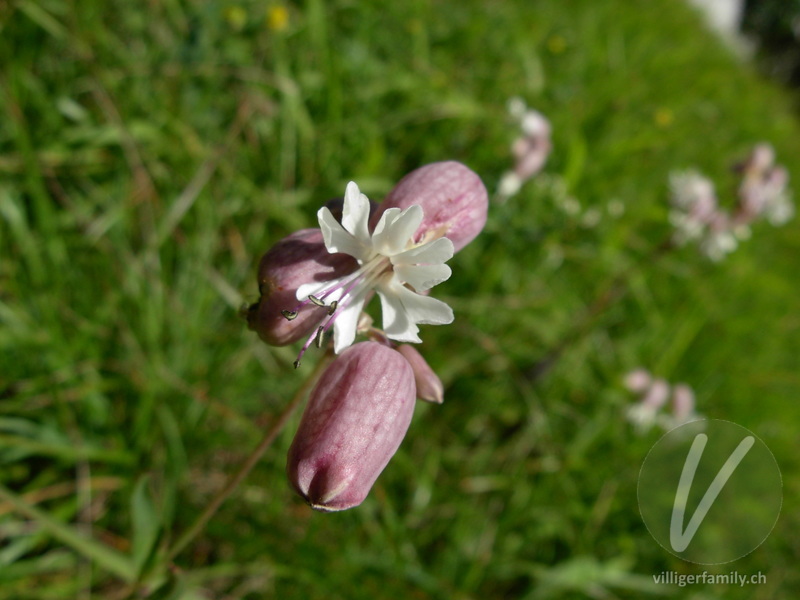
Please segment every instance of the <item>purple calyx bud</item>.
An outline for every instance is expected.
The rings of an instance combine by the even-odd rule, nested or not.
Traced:
[[[396,451],[405,435],[412,418],[416,393],[412,367],[400,353],[378,342],[362,342],[348,348],[328,366],[313,390],[288,454],[287,473],[291,485],[314,509],[327,512],[343,510],[359,505]]]
[[[418,399],[437,404],[442,404],[444,390],[442,382],[417,349],[410,345],[402,344],[396,350],[403,355],[412,367],[416,386],[416,394]]]
[[[392,207],[405,209],[413,205],[421,205],[424,215],[423,220],[414,238],[417,242],[424,238],[431,239],[444,236],[452,241],[456,252],[463,248],[478,235],[486,223],[488,204],[487,191],[479,176],[463,164],[453,161],[431,163],[413,171],[404,177],[389,193],[371,219],[371,228],[375,226],[383,212]]]
[[[328,308],[310,304],[299,306],[296,297],[297,289],[303,284],[315,281],[326,281],[340,277],[356,270],[359,264],[350,256],[345,254],[330,254],[324,244],[320,229],[305,229],[296,232],[279,241],[262,258],[259,265],[258,280],[261,297],[258,302],[249,307],[247,313],[248,327],[256,331],[261,339],[272,345],[281,346],[289,344],[309,335],[328,313]]]

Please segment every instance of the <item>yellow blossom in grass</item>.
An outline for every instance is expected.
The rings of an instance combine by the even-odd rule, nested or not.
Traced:
[[[282,5],[272,5],[267,9],[266,22],[269,29],[277,32],[285,30],[288,27],[289,15],[287,8]]]
[[[654,112],[654,120],[657,126],[664,128],[668,127],[673,123],[674,119],[674,114],[670,109],[666,108],[660,108]]]
[[[553,54],[561,54],[566,50],[567,46],[567,41],[563,36],[559,35],[554,35],[547,39],[547,46],[549,51]]]
[[[223,16],[231,28],[237,31],[241,31],[245,26],[247,22],[247,13],[245,9],[240,6],[229,6],[225,8]]]

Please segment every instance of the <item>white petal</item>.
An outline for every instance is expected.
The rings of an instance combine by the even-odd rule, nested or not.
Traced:
[[[373,247],[382,246],[385,242],[385,240],[388,235],[387,231],[391,229],[395,221],[402,211],[398,208],[389,208],[381,214],[381,216],[372,234],[372,241]]]
[[[386,256],[391,256],[403,252],[422,222],[423,216],[423,211],[421,207],[414,204],[401,212],[397,208],[389,209],[382,215],[373,235],[372,242],[375,251]]]
[[[452,270],[446,265],[439,264],[435,265],[399,265],[394,268],[394,272],[401,281],[409,284],[418,292],[425,291],[446,280],[451,276]]]
[[[391,259],[394,265],[413,264],[441,264],[452,258],[454,251],[453,243],[447,238],[443,237],[428,243],[420,245],[393,256]]]
[[[318,212],[318,219],[324,242],[326,247],[330,253],[343,253],[351,255],[360,260],[366,253],[364,246],[335,219],[329,209],[323,207]]]
[[[390,291],[386,291],[378,290],[378,294],[381,300],[381,305],[383,324],[383,330],[390,339],[403,342],[418,343],[422,343],[418,335],[418,327],[409,318],[398,296]]]
[[[447,304],[438,300],[420,295],[404,287],[395,276],[383,283],[376,289],[381,298],[383,317],[383,328],[389,338],[400,341],[419,342],[417,324],[447,324],[452,322],[454,318],[452,310]]]
[[[358,323],[365,300],[366,293],[362,293],[357,296],[352,298],[344,309],[335,317],[334,326],[334,350],[337,354],[352,344],[355,338]]]
[[[410,320],[420,324],[448,324],[453,322],[454,316],[452,309],[445,303],[434,298],[420,295],[402,286],[398,285],[397,294]]]
[[[334,300],[339,300],[345,287],[339,285],[352,275],[347,275],[340,278],[321,282],[314,282],[300,285],[296,293],[296,298],[300,301],[305,301],[310,294],[316,296],[326,289],[339,286],[339,289],[326,296],[323,300],[328,304]]]
[[[350,182],[347,186],[344,198],[342,217],[342,226],[357,239],[360,243],[369,245],[370,239],[368,228],[368,224],[370,213],[370,206],[368,198],[363,194],[361,194],[357,185],[355,182]]]

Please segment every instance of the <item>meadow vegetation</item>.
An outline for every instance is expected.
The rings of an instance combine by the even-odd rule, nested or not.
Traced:
[[[737,181],[730,168],[758,142],[768,140],[799,182],[800,128],[794,95],[766,80],[704,29],[694,11],[676,0],[423,1],[181,2],[14,0],[0,7],[0,598],[325,598],[329,599],[418,598],[782,598],[800,590],[800,460],[797,452],[800,417],[800,234],[796,220],[779,229],[759,223],[750,240],[719,264],[690,248],[670,248],[669,173],[695,167],[716,181],[721,197],[731,197]],[[284,460],[300,415],[294,415],[254,470],[193,542],[170,562],[167,551],[221,488],[303,382],[321,353],[309,351],[303,370],[292,369],[297,347],[269,348],[247,329],[239,308],[257,298],[256,264],[271,244],[298,228],[316,226],[316,209],[352,180],[377,201],[408,171],[435,160],[459,160],[478,172],[492,193],[511,162],[509,145],[518,133],[505,108],[518,95],[553,123],[553,150],[545,170],[505,203],[493,203],[485,232],[451,261],[453,276],[434,291],[456,310],[451,327],[423,327],[421,350],[446,384],[444,405],[419,404],[406,440],[361,507],[337,514],[313,513],[287,486]],[[703,569],[672,557],[651,539],[638,513],[636,491],[638,470],[659,432],[637,433],[624,418],[633,397],[621,385],[624,374],[637,366],[695,389],[698,413],[745,425],[769,445],[784,474],[784,510],[774,531],[761,547],[735,564],[706,567],[713,572],[766,573],[767,584],[749,587],[654,585],[652,575],[668,569],[691,574]]]

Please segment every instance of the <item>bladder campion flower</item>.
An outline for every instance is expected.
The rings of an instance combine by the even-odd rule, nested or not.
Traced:
[[[446,324],[452,322],[454,313],[446,303],[426,296],[429,289],[450,277],[451,271],[445,262],[477,236],[487,222],[488,196],[480,177],[464,165],[452,160],[426,165],[408,174],[391,191],[381,205],[372,204],[353,181],[347,187],[345,197],[331,201],[317,213],[320,229],[303,230],[281,240],[262,259],[259,270],[260,300],[246,309],[248,324],[269,344],[284,345],[308,336],[294,366],[313,342],[321,346],[326,333],[332,329],[336,354],[353,343],[357,332],[367,330],[397,342],[420,342],[418,324]],[[360,324],[363,307],[376,292],[382,303],[384,332]]]
[[[446,324],[453,321],[453,312],[446,303],[426,296],[429,289],[451,277],[451,268],[444,263],[479,234],[486,222],[489,197],[479,176],[461,163],[447,161],[427,165],[408,174],[392,189],[383,203],[374,206],[352,181],[348,184],[343,198],[331,201],[317,212],[319,229],[301,230],[283,239],[265,254],[259,266],[259,301],[247,308],[248,325],[268,344],[284,345],[309,335],[294,366],[314,341],[321,347],[325,333],[333,328],[334,350],[339,356],[324,370],[310,398],[288,456],[287,473],[294,488],[316,509],[331,512],[359,505],[403,439],[412,418],[415,397],[438,404],[443,401],[444,385],[416,348],[396,342],[420,342],[418,324]],[[381,298],[383,331],[372,326],[372,318],[361,310],[375,293]],[[353,344],[358,331],[368,331],[373,341]]]
[[[774,226],[783,225],[794,216],[794,207],[788,187],[789,175],[785,167],[775,164],[775,151],[768,143],[757,144],[746,160],[734,167],[742,176],[737,195],[737,202],[732,213],[719,208],[713,182],[695,171],[678,172],[670,174],[670,184],[672,190],[670,220],[676,229],[674,239],[677,244],[683,245],[691,241],[697,241],[702,252],[713,261],[719,261],[737,248],[739,241],[750,237],[750,226],[761,218],[765,218]]]
[[[657,423],[662,429],[669,430],[688,422],[701,418],[695,411],[695,396],[692,388],[685,384],[679,383],[673,386],[663,379],[653,377],[649,371],[640,368],[628,373],[624,379],[625,387],[630,391],[640,395],[639,401],[627,408],[626,417],[640,433],[644,433]],[[662,411],[671,396],[672,402],[672,413],[668,414]]]
[[[423,221],[423,209],[416,204],[405,209],[390,208],[383,212],[373,232],[369,231],[370,203],[353,181],[346,187],[341,224],[326,206],[319,210],[318,218],[326,249],[333,254],[345,254],[353,257],[360,266],[352,273],[329,281],[306,283],[297,289],[296,298],[301,303],[291,310],[283,310],[286,320],[296,319],[301,308],[309,304],[327,308],[328,316],[307,341],[300,355],[316,340],[320,343],[321,338],[330,328],[334,327],[334,349],[337,354],[353,343],[362,309],[372,292],[376,291],[381,300],[384,334],[393,341],[420,342],[417,324],[448,324],[454,320],[452,309],[445,302],[419,294],[450,278],[451,270],[445,263],[454,253],[453,243],[446,237],[414,243],[413,237]]]
[[[504,173],[501,178],[498,188],[498,200],[506,200],[516,194],[524,183],[540,172],[544,166],[552,149],[551,134],[551,125],[547,118],[538,111],[528,108],[523,100],[517,96],[509,100],[508,109],[511,116],[518,121],[522,135],[514,141],[511,150],[515,160],[513,169]]]

